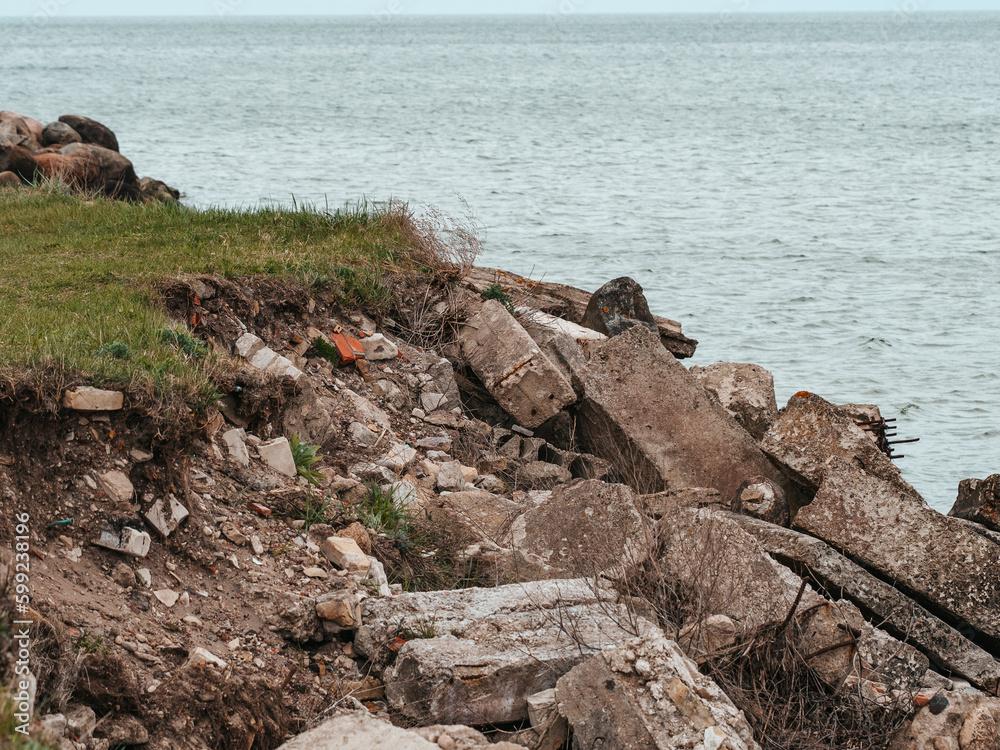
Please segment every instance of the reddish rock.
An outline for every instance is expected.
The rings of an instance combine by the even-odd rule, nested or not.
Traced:
[[[0,186],[19,186],[22,184],[20,178],[13,172],[9,171],[0,172]]]
[[[25,136],[33,140],[36,144],[40,144],[43,134],[44,127],[42,123],[33,119],[8,110],[0,111],[0,133],[14,134]]]
[[[35,158],[30,151],[22,146],[8,145],[0,146],[0,172],[12,172],[24,183],[31,183],[37,179],[39,172],[39,166]]]
[[[957,500],[948,515],[961,518],[981,524],[995,531],[1000,531],[1000,474],[994,474],[983,480],[973,478],[962,480],[959,485]]]

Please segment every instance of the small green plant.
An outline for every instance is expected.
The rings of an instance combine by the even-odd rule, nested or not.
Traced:
[[[402,620],[397,624],[397,629],[401,637],[406,640],[427,639],[431,639],[436,637],[436,616],[422,616],[410,625],[404,624]]]
[[[411,523],[412,519],[402,500],[396,498],[397,485],[390,485],[385,489],[381,488],[375,482],[369,481],[365,483],[369,494],[354,507],[358,519],[365,527],[398,539],[406,538],[412,531]]]
[[[513,301],[510,296],[501,285],[494,283],[481,292],[482,299],[487,300],[495,300],[501,303],[506,310],[512,315],[515,313]]]
[[[304,529],[307,530],[316,524],[328,522],[327,513],[330,503],[330,497],[324,493],[319,496],[315,495],[310,486],[307,491],[304,507],[302,510],[293,510],[292,515],[304,521]]]
[[[340,366],[340,358],[338,350],[332,345],[322,338],[317,336],[312,340],[312,346],[316,353],[336,366]]]
[[[317,454],[319,446],[308,444],[300,440],[298,433],[294,433],[290,439],[289,444],[298,474],[303,477],[311,484],[315,486],[319,486],[319,480],[326,476],[314,468],[315,464],[323,457]]]
[[[160,337],[163,342],[171,345],[179,349],[188,355],[198,359],[204,358],[209,352],[208,346],[202,341],[192,336],[184,330],[164,328],[160,330]]]
[[[84,630],[77,641],[77,650],[88,654],[105,653],[109,652],[109,647],[104,642],[103,636]]]
[[[115,342],[104,344],[96,351],[99,356],[104,356],[122,360],[126,360],[131,359],[133,353],[126,343]]]

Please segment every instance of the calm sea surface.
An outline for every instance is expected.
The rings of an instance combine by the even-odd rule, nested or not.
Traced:
[[[643,284],[653,311],[679,320],[701,342],[693,362],[744,361],[761,363],[775,375],[779,405],[797,390],[812,390],[835,402],[874,402],[899,419],[900,437],[921,437],[899,465],[932,505],[946,512],[961,478],[1000,472],[1000,148],[1000,14],[931,15],[912,2],[913,12],[878,15],[755,16],[738,12],[699,16],[414,19],[388,14],[349,19],[85,20],[58,17],[30,22],[0,19],[0,105],[48,122],[67,112],[89,115],[111,126],[140,175],[152,175],[179,187],[193,206],[307,201],[334,206],[360,197],[404,199],[456,211],[463,197],[488,230],[487,249],[479,262],[591,289],[623,273]]]

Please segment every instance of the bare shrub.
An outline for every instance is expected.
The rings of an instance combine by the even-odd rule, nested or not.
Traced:
[[[485,239],[485,228],[466,201],[460,198],[462,209],[458,216],[452,215],[437,207],[428,207],[418,214],[407,210],[406,232],[417,253],[417,257],[431,267],[455,277],[461,277],[468,273],[481,253]]]

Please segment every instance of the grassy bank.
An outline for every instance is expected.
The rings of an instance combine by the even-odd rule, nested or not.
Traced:
[[[85,373],[96,383],[150,383],[158,393],[170,392],[192,400],[210,395],[214,357],[188,347],[168,332],[179,327],[153,304],[156,282],[181,274],[203,273],[227,276],[270,275],[319,288],[343,302],[374,306],[385,302],[386,292],[379,281],[385,268],[415,268],[428,260],[405,206],[366,204],[333,212],[266,208],[198,211],[176,204],[133,204],[67,195],[55,189],[0,188],[0,372],[60,371]]]

